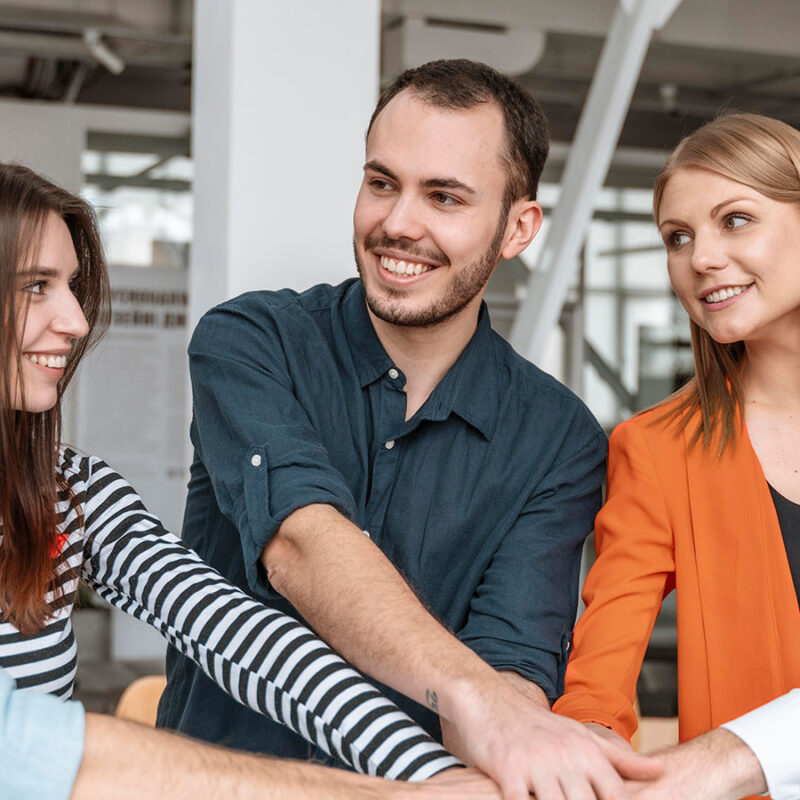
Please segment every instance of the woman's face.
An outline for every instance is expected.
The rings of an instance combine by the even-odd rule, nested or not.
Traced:
[[[17,336],[21,343],[22,357],[19,361],[19,372],[14,381],[17,370],[17,357],[13,358],[10,367],[14,390],[14,409],[40,413],[51,408],[57,403],[57,386],[64,374],[67,357],[75,340],[88,335],[88,325],[73,290],[78,278],[78,261],[70,234],[64,221],[53,212],[46,221],[35,262],[21,265],[17,273],[17,306],[19,310]]]
[[[669,275],[672,286],[691,319],[722,344],[742,341],[781,340],[795,344],[800,340],[800,206],[776,201],[745,185],[704,169],[685,168],[677,170],[667,182],[658,211],[658,226],[667,249]]]

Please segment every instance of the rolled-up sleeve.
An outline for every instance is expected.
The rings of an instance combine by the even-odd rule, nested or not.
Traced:
[[[281,331],[268,311],[252,296],[246,295],[209,312],[198,325],[189,347],[193,403],[192,442],[208,473],[219,509],[239,530],[250,589],[263,594],[268,588],[259,565],[261,554],[285,518],[299,508],[315,503],[330,504],[350,519],[355,515],[355,502],[343,476],[336,470],[297,397],[286,358],[284,338],[294,332]]]
[[[592,529],[594,517],[600,505],[602,483],[605,471],[606,439],[596,426],[577,421],[565,437],[557,459],[545,473],[545,478],[526,501],[514,524],[500,544],[472,600],[467,623],[459,637],[496,669],[514,671],[538,685],[552,703],[561,693],[577,606],[580,561],[583,542]]]
[[[84,739],[84,712],[80,702],[63,702],[51,695],[17,690],[13,680],[0,669],[0,796],[4,798],[24,798],[28,800],[68,800],[82,759]]]

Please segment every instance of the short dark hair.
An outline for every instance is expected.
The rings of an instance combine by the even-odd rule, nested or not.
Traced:
[[[393,98],[406,89],[411,90],[425,102],[437,107],[452,109],[469,109],[483,103],[495,102],[502,112],[506,136],[506,148],[502,157],[508,173],[504,201],[507,208],[516,200],[523,198],[536,199],[539,179],[549,150],[549,132],[546,118],[541,108],[531,95],[512,79],[485,64],[464,59],[434,61],[404,71],[382,92],[370,120],[367,137],[377,117]]]

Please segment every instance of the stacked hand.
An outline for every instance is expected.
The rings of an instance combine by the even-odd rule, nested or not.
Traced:
[[[540,800],[622,800],[633,796],[632,791],[661,776],[664,766],[659,758],[643,756],[595,734],[581,724],[553,713],[534,702],[505,681],[495,681],[490,688],[461,698],[451,720],[461,733],[465,751],[461,755],[496,781],[505,800],[527,800],[531,792]],[[635,782],[629,789],[624,780]]]
[[[651,782],[632,781],[628,785],[632,797],[642,800],[683,800],[687,798],[701,798],[705,800],[731,800],[765,792],[767,788],[765,779],[759,763],[752,751],[735,735],[724,729],[717,729],[682,744],[662,751],[658,754],[665,763],[664,774],[658,779]]]

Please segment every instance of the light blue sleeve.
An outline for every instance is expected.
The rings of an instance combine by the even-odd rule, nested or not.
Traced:
[[[74,783],[83,753],[85,721],[82,704],[74,701],[64,702],[51,695],[16,689],[13,680],[0,668],[0,797],[30,800],[68,800]]]

